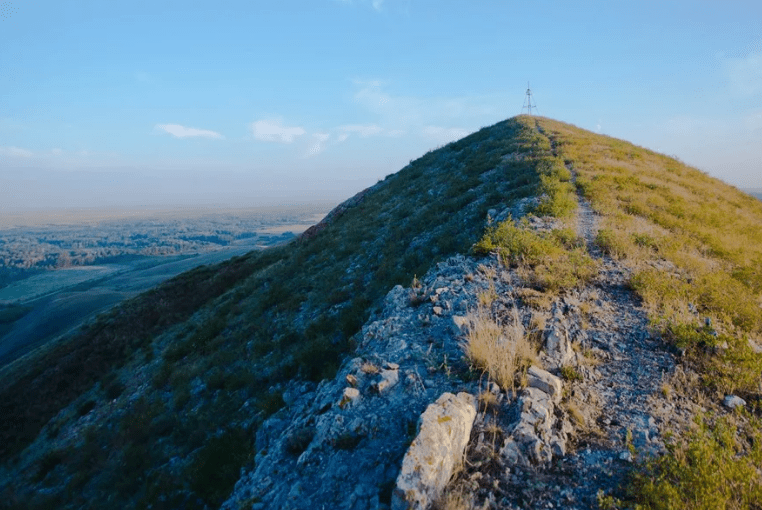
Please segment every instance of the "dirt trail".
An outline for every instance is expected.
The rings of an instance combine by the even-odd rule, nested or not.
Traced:
[[[658,397],[664,375],[674,370],[674,360],[661,341],[649,335],[647,313],[637,296],[628,286],[631,270],[602,252],[595,244],[598,226],[598,218],[587,201],[580,195],[578,199],[577,231],[579,236],[584,238],[589,252],[599,263],[599,272],[590,291],[595,298],[588,314],[566,313],[570,332],[577,332],[576,339],[583,348],[594,354],[597,361],[586,371],[584,381],[564,384],[570,385],[571,402],[583,410],[583,414],[595,415],[595,423],[587,423],[587,431],[579,435],[576,451],[566,456],[557,467],[565,483],[558,484],[559,491],[550,490],[544,500],[579,508],[595,506],[599,489],[608,494],[622,482],[636,457],[660,452],[664,448],[659,433],[661,418],[665,414]]]
[[[585,240],[589,254],[599,263],[599,272],[592,283],[580,291],[573,291],[560,299],[564,323],[569,336],[590,359],[576,367],[583,376],[583,381],[564,381],[568,398],[567,409],[576,408],[586,419],[585,426],[577,426],[571,450],[547,468],[534,470],[514,469],[503,477],[491,500],[505,508],[598,508],[598,493],[611,494],[622,484],[637,459],[664,451],[659,431],[677,410],[660,392],[664,376],[675,369],[674,356],[666,350],[662,341],[649,335],[647,313],[637,296],[627,285],[632,271],[620,262],[604,254],[595,244],[598,227],[598,218],[587,201],[579,194],[578,199],[577,234]],[[572,170],[572,183],[577,177]]]
[[[601,252],[594,242],[598,231],[598,218],[587,200],[582,197],[581,193],[578,189],[577,235],[585,240],[588,250],[593,257],[600,258]],[[570,165],[566,165],[572,175],[572,184],[576,184],[576,173]]]

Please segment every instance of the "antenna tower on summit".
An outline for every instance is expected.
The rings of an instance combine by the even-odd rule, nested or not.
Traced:
[[[532,94],[528,81],[525,100],[522,110],[522,114],[526,110],[529,115],[532,115],[532,109],[538,110],[536,105],[533,101]]]

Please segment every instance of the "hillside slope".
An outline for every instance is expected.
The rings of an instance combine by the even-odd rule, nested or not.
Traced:
[[[545,169],[537,212],[551,212],[562,219],[528,217],[517,223],[520,214],[488,230],[475,247],[475,257],[447,259],[407,288],[397,287],[387,295],[384,310],[363,328],[355,358],[346,362],[336,378],[315,388],[293,385],[287,391],[289,405],[263,424],[256,437],[256,466],[242,477],[224,508],[417,508],[432,505],[437,508],[617,508],[641,505],[646,508],[754,508],[762,495],[759,405],[761,378],[759,256],[762,209],[750,197],[673,160],[628,144],[549,120],[519,118],[547,138],[538,165]],[[445,395],[476,396],[474,421],[466,429],[465,450],[451,453],[443,431],[421,462],[415,463],[414,445],[426,444],[433,426],[424,418]],[[446,471],[444,489],[426,475],[427,465],[448,466],[448,454],[466,461],[453,472]],[[439,414],[438,424],[452,433],[459,428],[458,415]],[[550,372],[544,380],[527,367],[541,367]],[[574,184],[580,195],[574,198],[564,181]]]
[[[497,124],[428,154],[339,206],[321,223],[290,244],[191,271],[121,305],[68,338],[13,364],[0,374],[0,489],[9,508],[99,508],[106,504],[129,508],[226,507],[360,508],[389,505],[405,451],[415,436],[419,413],[446,391],[480,396],[465,466],[440,496],[439,505],[499,503],[518,507],[615,505],[614,497],[652,507],[691,500],[696,479],[722,496],[743,478],[751,498],[759,489],[760,448],[753,427],[760,395],[762,307],[762,203],[677,161],[626,143],[547,119],[521,116]],[[692,470],[680,448],[713,445],[719,429],[744,431],[722,437],[715,460],[730,471],[707,482]],[[563,379],[563,393],[544,398],[531,374],[539,367]],[[727,413],[720,404],[727,393],[745,399],[746,413]],[[698,412],[709,413],[703,435],[683,435]],[[528,436],[521,408],[545,409]],[[669,428],[691,441],[684,443],[663,440]],[[476,342],[493,336],[501,340],[477,349]],[[598,483],[574,483],[581,476]]]
[[[11,491],[29,495],[19,481],[25,478],[53,487],[39,502],[75,506],[105,493],[127,505],[164,500],[193,507],[219,504],[234,484],[241,466],[250,460],[250,439],[263,418],[283,405],[279,385],[296,377],[311,380],[332,377],[343,354],[353,347],[352,338],[389,288],[424,273],[435,260],[468,247],[481,235],[487,210],[536,193],[539,177],[532,158],[504,158],[513,154],[530,154],[536,141],[533,132],[513,118],[428,154],[337,208],[327,225],[286,246],[238,257],[215,267],[203,267],[180,276],[106,314],[74,336],[6,370],[0,383],[0,424],[0,452],[7,473],[14,472]]]

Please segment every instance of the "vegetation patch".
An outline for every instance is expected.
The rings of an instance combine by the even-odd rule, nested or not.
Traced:
[[[474,245],[474,252],[478,254],[497,252],[503,262],[519,269],[519,273],[535,288],[554,293],[566,289],[583,286],[597,274],[597,267],[594,261],[576,239],[566,231],[545,233],[533,231],[524,219],[518,224],[509,219],[493,227],[489,227],[480,241]]]
[[[636,472],[629,488],[629,497],[645,509],[703,509],[710,510],[722,508],[756,509],[762,499],[762,474],[758,471],[762,461],[762,433],[760,420],[754,419],[739,428],[732,416],[710,423],[704,418],[697,419],[697,428],[683,438],[673,436],[667,443],[668,454],[648,461],[640,471]]]
[[[633,273],[630,284],[647,306],[654,330],[683,354],[683,363],[698,375],[684,391],[714,399],[719,395],[735,393],[754,403],[761,400],[762,355],[753,348],[762,335],[762,202],[673,159],[636,146],[547,119],[525,119],[526,124],[538,123],[554,145],[556,155],[575,169],[577,188],[590,202],[602,226],[595,241],[602,251],[630,266]],[[758,417],[745,417],[732,424],[729,419],[709,418],[700,422],[698,429],[682,440],[674,439],[665,455],[647,463],[637,479],[630,486],[627,505],[641,505],[645,508],[757,508],[760,499],[760,474],[762,470]],[[602,507],[626,505],[601,494]],[[663,393],[671,396],[671,385],[665,385]]]

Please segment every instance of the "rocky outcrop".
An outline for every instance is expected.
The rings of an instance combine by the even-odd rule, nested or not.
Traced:
[[[264,422],[257,433],[255,468],[243,475],[223,509],[308,508],[360,509],[425,508],[454,487],[464,487],[479,507],[524,508],[529,500],[533,507],[593,507],[598,489],[608,491],[619,484],[624,465],[630,466],[628,442],[643,453],[660,450],[659,423],[690,415],[667,400],[655,400],[663,373],[673,367],[671,358],[647,332],[647,316],[623,285],[627,276],[615,261],[604,261],[596,288],[576,289],[554,298],[547,309],[532,308],[514,296],[522,295],[519,277],[493,257],[479,259],[457,256],[438,264],[410,288],[396,286],[386,295],[382,309],[361,330],[354,359],[345,362],[335,379],[315,385],[295,382],[281,389],[288,406]],[[525,332],[537,331],[540,363],[527,369],[524,389],[506,392],[479,373],[464,359],[462,343],[470,325],[470,317],[485,292],[495,293],[488,312],[503,325],[514,320],[514,309]],[[467,463],[450,478],[464,451]],[[584,449],[578,449],[580,436],[591,438]],[[547,226],[535,219],[538,229]]]
[[[548,357],[547,359],[554,368],[560,368],[567,365],[573,361],[574,354],[569,337],[567,324],[565,323],[560,307],[556,306],[553,311],[553,317],[549,327],[546,330],[544,347]]]
[[[560,424],[556,414],[556,407],[553,397],[546,392],[535,387],[528,387],[523,390],[518,400],[517,411],[518,417],[509,436],[505,441],[500,453],[509,466],[519,465],[528,467],[533,466],[544,466],[550,463],[554,456],[559,458],[566,453],[567,434],[572,428],[561,420]],[[545,386],[550,389],[556,386]]]
[[[530,388],[535,388],[540,390],[551,397],[552,401],[557,404],[561,400],[562,384],[561,380],[559,378],[548,372],[535,366],[531,366],[528,370],[527,375],[527,383]]]
[[[449,394],[454,400],[446,404],[451,421],[439,416],[460,437],[452,445],[451,451],[464,450],[476,410],[473,395],[479,392],[479,381],[464,379],[467,369],[462,360],[461,335],[451,315],[465,316],[476,304],[478,293],[487,290],[489,281],[478,269],[480,261],[458,256],[442,262],[420,280],[419,301],[411,300],[411,290],[398,285],[387,294],[381,312],[365,325],[357,339],[356,358],[346,361],[333,380],[324,381],[318,385],[295,382],[281,389],[287,406],[264,422],[257,431],[255,467],[243,475],[223,508],[231,510],[242,508],[263,509],[267,508],[298,509],[328,508],[349,510],[389,508],[406,453],[421,420],[421,431],[428,429],[429,420],[420,418],[429,405]],[[434,306],[441,307],[442,315],[435,313]]]
[[[746,404],[745,400],[735,395],[726,395],[723,401],[723,405],[729,409],[734,409],[738,407],[743,408]]]
[[[392,510],[404,510],[409,509],[424,510],[441,495],[453,472],[462,463],[466,446],[469,440],[474,419],[476,415],[475,399],[471,394],[461,392],[456,396],[450,393],[445,393],[422,414],[420,420],[420,431],[405,455],[393,495]]]

